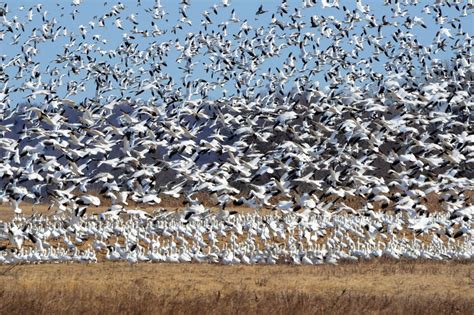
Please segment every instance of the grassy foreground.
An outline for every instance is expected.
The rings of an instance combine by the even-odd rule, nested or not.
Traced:
[[[231,266],[200,264],[148,264],[130,265],[123,263],[105,263],[86,265],[77,264],[63,265],[58,264],[5,266],[0,266],[0,314],[23,313],[61,314],[84,313],[92,314],[131,313],[167,313],[190,314],[204,313],[223,314],[261,313],[281,314],[324,313],[352,313],[469,314],[474,313],[474,264],[470,262],[393,261],[379,260],[357,263],[347,263],[339,265],[303,266],[280,265],[276,266]]]

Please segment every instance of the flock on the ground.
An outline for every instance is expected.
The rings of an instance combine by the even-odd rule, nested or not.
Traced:
[[[199,217],[163,210],[150,214],[140,210],[115,210],[92,216],[74,217],[57,215],[49,217],[18,218],[9,224],[7,229],[3,229],[3,236],[9,238],[14,250],[0,252],[0,263],[14,264],[19,263],[123,261],[131,263],[146,262],[184,262],[238,264],[270,264],[283,263],[315,265],[325,263],[335,264],[341,261],[360,261],[382,257],[397,259],[469,260],[473,258],[474,246],[471,233],[472,227],[470,222],[474,206],[451,215],[438,213],[429,217],[407,218],[402,214],[387,214],[371,211],[351,216],[310,211],[285,214],[236,213],[225,211],[202,213]],[[188,212],[200,205],[191,205]],[[451,226],[455,224],[460,226],[456,229]],[[24,246],[27,241],[31,246]]]
[[[474,8],[472,1],[437,1],[385,0],[373,9],[362,1],[285,1],[258,5],[250,16],[236,0],[212,3],[197,19],[190,0],[164,5],[160,1],[108,2],[95,5],[96,13],[89,21],[82,20],[84,2],[73,0],[71,5],[0,3],[0,203],[3,213],[11,211],[13,219],[0,223],[0,263],[122,260],[132,262],[298,263],[317,264],[385,256],[396,259],[471,259],[474,254],[474,123],[472,41],[469,30]],[[164,209],[169,199],[183,200],[180,209]],[[101,214],[92,211],[106,202],[111,205]],[[25,209],[33,207],[33,214],[25,215]],[[46,205],[49,211],[34,211]],[[135,210],[145,206],[153,211]]]

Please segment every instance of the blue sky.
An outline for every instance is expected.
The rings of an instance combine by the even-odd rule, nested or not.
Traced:
[[[3,1],[9,5],[8,20],[16,16],[25,26],[25,32],[8,33],[0,43],[0,55],[4,56],[4,65],[21,51],[21,44],[27,40],[35,27],[39,31],[44,23],[41,15],[47,11],[46,20],[50,20],[54,17],[57,21],[55,28],[62,25],[75,35],[75,43],[70,49],[77,48],[82,42],[94,43],[104,50],[115,50],[122,40],[123,32],[130,34],[129,30],[135,25],[125,18],[134,13],[139,24],[136,28],[151,30],[152,15],[144,9],[152,7],[155,1],[141,0],[141,6],[137,6],[137,1],[106,1],[84,0],[80,6],[71,6],[72,1],[41,1],[42,6],[41,13],[34,11],[32,22],[27,20],[28,9],[37,5],[38,1]],[[168,33],[159,37],[158,41],[177,40],[182,44],[187,34],[194,33],[218,31],[218,24],[228,21],[234,8],[236,16],[241,22],[236,24],[229,24],[227,39],[234,43],[233,34],[237,33],[242,22],[246,20],[255,29],[261,26],[267,27],[280,2],[270,1],[231,0],[228,8],[221,7],[221,1],[194,0],[190,1],[191,5],[186,12],[193,25],[182,23],[183,29],[177,30],[176,34],[171,33],[172,28],[176,25],[180,17],[178,0],[160,0],[161,5],[166,12],[165,18],[154,20],[158,28]],[[54,59],[63,54],[63,46],[69,42],[69,36],[59,37],[55,42],[48,41],[37,45],[38,53],[33,59],[39,63],[39,71],[44,71],[55,66]],[[423,7],[433,1],[420,1],[420,5],[407,7],[409,16],[422,16],[427,29],[416,25],[411,31],[422,45],[429,45],[439,28],[432,18],[421,12]],[[342,11],[332,8],[322,8],[320,0],[315,7],[302,9],[302,0],[289,1],[289,14],[293,13],[298,9],[307,25],[303,32],[315,31],[309,27],[311,16],[316,14],[327,17],[332,16],[341,21],[344,17]],[[114,26],[115,16],[107,20],[105,27],[92,29],[89,22],[95,20],[110,11],[112,7],[121,2],[126,7],[120,15],[125,31],[121,31]],[[179,52],[174,49],[168,57],[166,71],[178,83],[183,76],[182,65],[175,62]],[[279,69],[289,53],[298,54],[298,48],[288,48],[280,58],[276,57],[266,61],[261,66],[260,73],[271,67],[274,73]],[[375,1],[363,1],[363,5],[368,5],[378,20],[384,15],[390,17],[392,13],[391,8],[383,5],[383,0]],[[191,79],[211,79],[209,74],[205,73],[202,63],[212,62],[206,55],[196,57],[197,65]],[[138,44],[141,49],[145,49],[157,39],[135,36],[134,44]],[[92,83],[86,83],[86,91],[70,98],[78,100],[94,96]],[[201,24],[203,11],[208,11],[213,21],[206,31]],[[472,33],[473,24],[471,14],[461,20],[464,30]],[[96,55],[90,56],[124,68],[127,67],[119,61]],[[28,93],[16,93],[10,96],[12,103],[21,102]],[[383,64],[387,61],[383,59],[373,63],[373,70],[383,72]],[[351,10],[356,8],[356,1],[340,1],[340,7],[345,6]],[[64,75],[64,81],[75,80],[79,82],[85,79],[82,71],[79,75],[69,77]],[[388,39],[396,27],[385,27],[382,34]],[[21,86],[24,82],[25,76],[21,80],[10,79],[9,86]],[[456,12],[453,8],[443,7],[444,14],[455,17]],[[255,13],[261,4],[268,13],[256,17]],[[88,30],[84,41],[80,35],[80,24]],[[8,66],[5,70],[13,79],[17,70]],[[451,56],[448,51],[432,57],[446,59]],[[332,41],[321,39],[322,49],[330,45]],[[58,88],[58,95],[66,94],[65,86]],[[100,35],[100,40],[95,42],[91,39],[94,34]],[[217,17],[213,12],[213,5],[219,5]],[[323,83],[324,71],[316,77]],[[230,91],[235,91],[235,87],[231,85],[224,87]],[[16,44],[11,44],[14,36],[19,36]],[[368,58],[372,52],[368,50],[366,56],[361,55],[360,58]],[[347,50],[352,49],[348,43],[342,43]],[[145,99],[150,96],[145,93],[139,96]],[[287,19],[276,16],[284,22],[291,22]],[[74,21],[70,13],[76,10]],[[50,77],[43,75],[43,81],[47,81]],[[397,20],[403,22],[405,16]],[[108,94],[117,94],[116,90]],[[277,30],[278,35],[283,31]],[[108,43],[101,43],[105,39]],[[216,91],[218,95],[223,91]]]

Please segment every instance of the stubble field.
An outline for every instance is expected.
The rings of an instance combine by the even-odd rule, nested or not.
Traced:
[[[287,265],[275,265],[231,266],[216,264],[178,264],[146,263],[135,265],[124,263],[103,262],[95,264],[53,264],[0,266],[0,314],[22,314],[27,313],[50,314],[54,313],[67,314],[155,313],[196,314],[200,313],[225,314],[265,313],[278,314],[335,314],[474,314],[474,264],[470,261],[448,261],[442,262],[404,259],[397,261],[381,258],[368,261],[344,262],[338,265],[303,266]],[[7,205],[1,205],[0,210],[0,220],[9,221],[13,216]],[[33,212],[49,215],[53,212],[45,205],[36,205]],[[88,213],[100,213],[107,210],[107,205],[91,207]],[[24,205],[24,215],[32,215],[32,205]],[[166,205],[171,211],[181,207],[179,202]],[[437,198],[431,198],[430,208],[438,204]],[[152,213],[153,208],[137,207]],[[252,210],[244,208],[238,208],[239,213]]]
[[[211,313],[220,314],[261,313],[283,314],[330,313],[365,314],[383,313],[392,314],[471,314],[474,310],[474,270],[472,262],[395,261],[381,259],[371,261],[334,265],[306,266],[278,265],[274,266],[230,266],[206,264],[147,264],[129,265],[124,263],[19,265],[15,266],[2,266],[0,272],[0,314],[26,313],[50,314],[55,313],[69,314],[80,313],[92,314],[131,313],[163,313],[186,314]]]

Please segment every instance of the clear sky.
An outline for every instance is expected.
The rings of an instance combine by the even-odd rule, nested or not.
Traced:
[[[28,40],[36,28],[36,35],[41,35],[42,27],[54,18],[56,22],[51,33],[63,27],[69,31],[65,37],[62,29],[55,41],[48,40],[36,46],[37,54],[32,59],[38,63],[38,71],[44,72],[60,64],[53,61],[64,54],[64,45],[70,44],[70,51],[76,49],[83,43],[93,44],[104,51],[115,51],[120,44],[125,33],[131,35],[131,30],[135,27],[139,30],[153,30],[152,21],[154,21],[156,28],[165,33],[157,38],[134,35],[133,44],[138,44],[141,50],[148,49],[152,43],[159,43],[167,41],[179,41],[182,45],[188,33],[211,32],[219,32],[218,25],[230,20],[232,10],[235,10],[235,17],[239,19],[239,23],[229,23],[226,37],[232,44],[236,42],[234,35],[238,33],[244,20],[255,29],[262,26],[266,28],[272,20],[273,14],[284,23],[292,21],[287,17],[280,17],[277,12],[280,1],[272,1],[230,0],[230,7],[223,7],[221,1],[199,0],[191,0],[186,12],[192,26],[184,22],[179,23],[183,28],[172,32],[181,17],[180,6],[176,0],[163,0],[159,1],[165,14],[162,19],[154,19],[151,9],[157,1],[110,1],[83,0],[80,5],[72,6],[73,1],[2,1],[8,5],[8,13],[4,19],[2,29],[4,38],[0,42],[0,53],[5,71],[10,77],[8,87],[19,87],[30,77],[28,72],[21,78],[15,79],[18,67],[4,66],[21,53],[21,46]],[[363,1],[363,5],[370,5],[370,10],[380,22],[384,14],[390,20],[397,20],[400,24],[408,17],[421,16],[426,27],[414,26],[410,31],[422,45],[430,45],[440,27],[434,20],[433,16],[422,12],[425,6],[434,1],[422,1],[417,5],[400,7],[407,11],[402,17],[391,19],[396,6],[385,6],[383,0]],[[302,8],[303,1],[299,0],[293,1],[289,0],[289,14],[297,13],[301,14],[301,20],[306,23],[303,32],[314,32],[310,22],[311,16],[316,15],[344,20],[343,12],[334,8],[321,8],[322,1],[318,0],[313,8]],[[178,82],[183,78],[182,64],[175,62],[179,52],[174,48],[166,59],[167,65],[163,70]],[[299,51],[298,47],[286,49],[283,54],[265,61],[261,66],[260,73],[271,67],[275,72],[286,59],[290,51],[297,55]],[[210,79],[210,73],[204,73],[205,64],[212,62],[206,55],[195,57],[197,64],[190,79]],[[123,3],[125,8],[117,15],[106,20],[104,27],[98,27],[98,19],[111,11],[113,6]],[[107,55],[90,54],[91,57],[122,68],[133,67]],[[94,96],[92,83],[87,81],[85,91],[70,97],[77,100]],[[471,13],[460,20],[465,32],[472,33],[474,23]],[[8,24],[14,18],[24,25],[24,31],[5,32]],[[22,101],[32,90],[10,94],[11,105]],[[86,72],[82,71],[77,74],[63,77],[63,82],[74,81],[84,81]],[[205,31],[202,24],[204,11],[208,11],[212,22]],[[444,16],[458,16],[458,12],[452,7],[443,6]],[[340,9],[344,6],[351,10],[356,9],[356,1],[340,1]],[[389,26],[383,29],[383,36],[388,40],[397,28]],[[385,59],[373,63],[374,70],[382,72]],[[321,37],[321,50],[332,44],[331,40]],[[450,57],[450,52],[440,52],[435,58],[446,59]],[[67,96],[65,84],[57,89],[58,95]],[[117,28],[114,22],[117,17],[121,19],[124,31]],[[258,16],[254,15],[260,5],[268,12]],[[57,76],[67,74],[66,70],[58,68]],[[277,34],[290,34],[290,30],[281,31],[277,27]],[[80,27],[86,29],[85,40],[81,36]],[[348,50],[352,49],[348,41],[341,44]],[[366,54],[359,58],[368,58],[372,52],[368,49]],[[44,74],[42,78],[43,82],[50,80],[50,76]],[[134,14],[137,26],[128,18]],[[28,12],[33,7],[33,15],[29,21]],[[323,81],[324,71],[315,79]],[[133,87],[124,94],[134,95]],[[227,90],[234,91],[234,86],[225,86]],[[217,5],[217,16],[213,11],[213,5]],[[37,6],[41,2],[41,10],[37,13]],[[145,93],[139,96],[145,99],[149,96]],[[109,92],[117,96],[118,90]],[[91,20],[96,24],[92,29]],[[94,40],[92,35],[99,35]],[[35,101],[41,100],[40,95]]]

